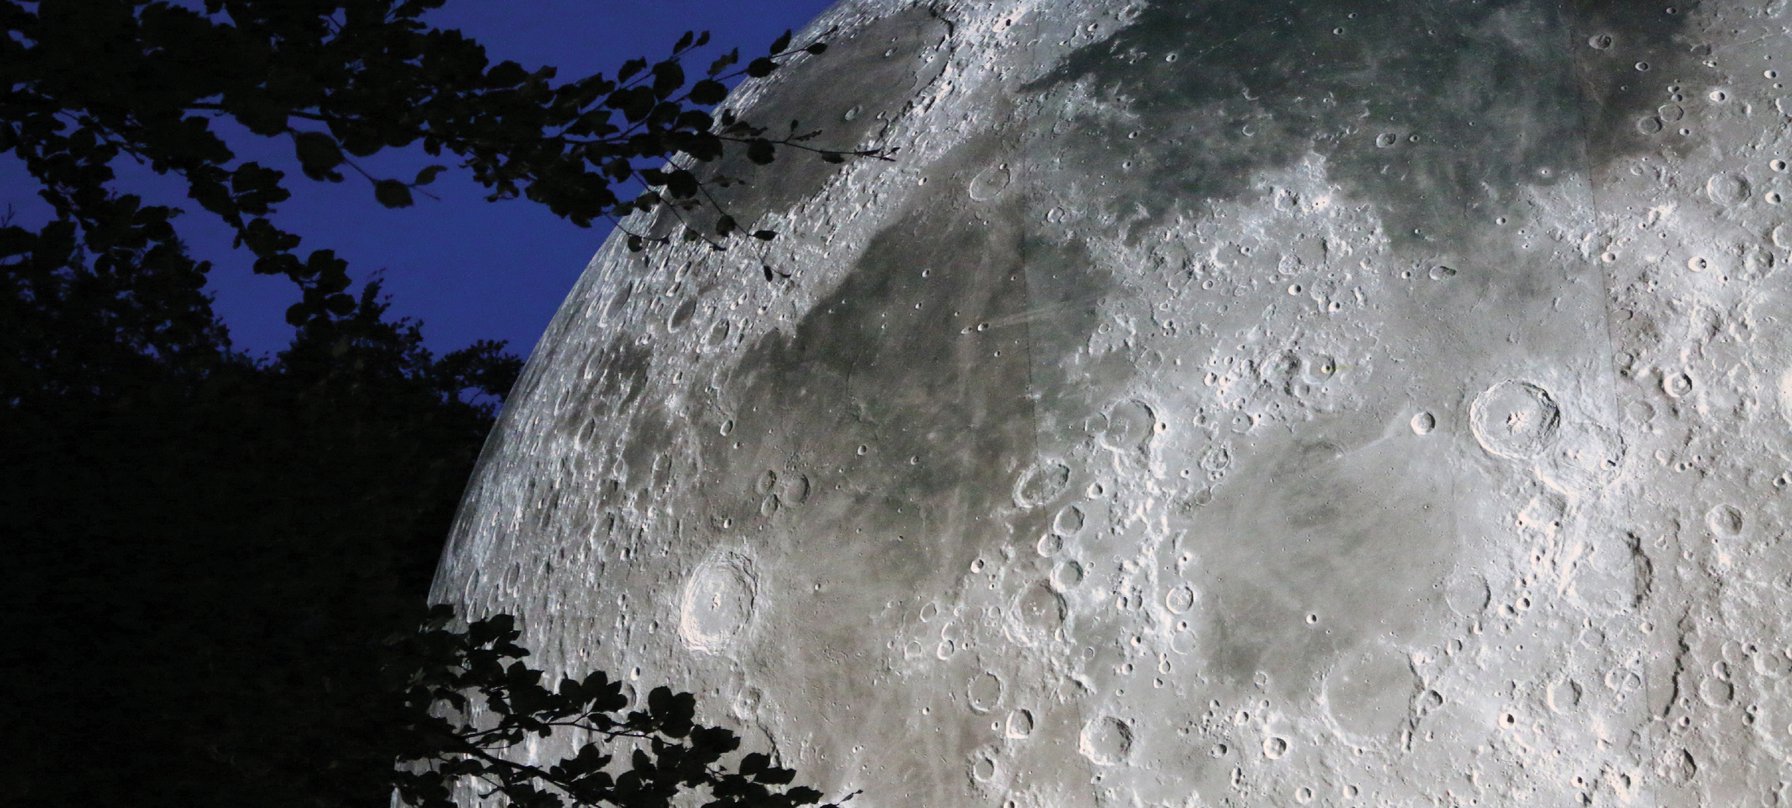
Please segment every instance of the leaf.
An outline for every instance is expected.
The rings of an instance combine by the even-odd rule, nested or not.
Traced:
[[[668,190],[674,198],[687,199],[695,196],[698,190],[698,183],[695,177],[691,172],[683,170],[675,170],[667,175],[667,186]]]
[[[617,77],[619,81],[626,81],[647,67],[648,63],[644,58],[637,58],[626,61],[617,72]]]
[[[809,55],[820,55],[826,52],[828,47],[825,43],[817,42],[808,46],[805,50]]]
[[[605,105],[611,108],[621,110],[628,121],[634,123],[645,119],[656,104],[657,100],[653,89],[642,86],[634,86],[611,94],[605,101]]]
[[[437,164],[432,164],[421,169],[417,174],[412,186],[421,186],[430,184],[442,173],[446,170],[446,166]]]
[[[662,685],[653,688],[648,694],[647,705],[650,712],[657,714],[667,714],[675,708],[675,695],[669,687]]]
[[[795,771],[791,769],[778,767],[768,767],[759,773],[755,778],[760,783],[776,785],[784,785],[794,781]]]
[[[286,253],[276,253],[259,257],[252,266],[253,271],[258,274],[269,275],[284,275],[297,279],[302,275],[302,264],[296,257]]]
[[[741,742],[738,736],[729,730],[718,727],[694,727],[690,733],[691,751],[715,758],[739,748]]]
[[[336,256],[333,250],[325,249],[314,251],[307,256],[304,268],[304,276],[310,278],[327,278],[337,274],[346,272],[347,265],[346,261]]]
[[[843,155],[837,152],[822,152],[819,157],[825,162],[835,164],[843,163],[845,159]]]
[[[771,241],[777,237],[777,232],[770,230],[762,229],[752,233],[753,238],[763,241]]]
[[[253,161],[241,164],[230,176],[231,191],[239,195],[256,191],[264,191],[277,187],[283,172],[267,168]]]
[[[707,75],[713,77],[720,74],[729,67],[738,62],[739,58],[739,51],[737,47],[720,56],[712,62],[707,71]]]
[[[747,153],[748,159],[756,164],[770,164],[775,158],[775,147],[770,141],[760,138],[749,141]]]
[[[673,50],[676,53],[692,47],[694,40],[694,32],[690,31],[686,31],[677,41]]]
[[[654,78],[653,85],[654,94],[662,99],[668,98],[684,84],[685,78],[682,68],[677,62],[665,61],[655,65],[653,69]]]
[[[718,218],[716,226],[716,231],[718,235],[723,236],[729,235],[737,229],[737,221],[731,216],[724,214]]]
[[[247,93],[240,97],[233,98],[235,118],[253,133],[264,136],[277,136],[286,130],[289,122],[289,111],[280,104],[262,94]]]
[[[686,130],[691,133],[693,137],[703,137],[715,126],[714,118],[704,111],[693,109],[687,109],[677,115],[673,127],[679,129]]]
[[[393,179],[384,179],[374,182],[374,192],[376,200],[382,205],[388,208],[396,208],[407,207],[413,205],[413,200],[410,188],[400,181]]]
[[[721,139],[707,132],[703,132],[695,137],[684,146],[684,151],[695,160],[705,162],[716,160],[723,155],[724,148]],[[727,187],[728,183],[725,178],[717,177],[710,181],[717,187]]]
[[[702,105],[709,105],[719,103],[726,97],[727,89],[721,82],[710,79],[703,79],[693,85],[688,95],[690,101],[695,104]]]
[[[779,54],[788,49],[791,43],[793,32],[787,29],[784,33],[774,40],[769,49],[770,54]]]
[[[330,179],[339,180],[342,176],[332,170],[344,162],[344,155],[335,140],[329,135],[318,132],[303,132],[294,135],[295,151],[303,171],[307,176],[317,180]]]
[[[513,61],[506,60],[491,68],[486,77],[487,84],[499,87],[507,87],[515,85],[524,81],[528,74],[526,70],[519,64]]]
[[[758,78],[767,76],[776,70],[777,64],[768,58],[760,57],[751,61],[746,69],[747,74],[751,77]]]

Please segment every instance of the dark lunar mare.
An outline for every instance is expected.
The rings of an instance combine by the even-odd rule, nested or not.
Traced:
[[[1295,0],[1220,0],[1153,3],[1107,39],[1074,52],[1025,91],[1061,95],[1078,84],[1125,115],[1089,112],[1071,134],[1092,166],[1149,179],[1148,205],[1154,220],[1195,201],[1239,197],[1257,172],[1290,164],[1311,151],[1325,156],[1329,176],[1354,198],[1373,203],[1396,245],[1447,242],[1489,225],[1525,186],[1544,186],[1652,146],[1634,122],[1664,100],[1663,85],[1683,79],[1697,61],[1695,49],[1681,41],[1688,9],[1613,0],[1393,0],[1346,0],[1318,3]]]
[[[1030,236],[1028,201],[1016,192],[967,216],[961,199],[994,146],[974,141],[943,160],[935,180],[871,239],[842,281],[824,294],[791,329],[772,331],[745,348],[724,384],[722,407],[736,423],[728,436],[707,431],[699,450],[709,525],[736,525],[710,533],[722,548],[745,536],[768,581],[784,575],[777,587],[783,616],[812,640],[764,651],[785,656],[787,663],[800,669],[850,669],[884,655],[890,627],[840,621],[828,615],[885,613],[886,584],[900,591],[943,592],[965,584],[962,574],[979,556],[994,558],[1012,541],[1029,548],[1046,521],[1048,511],[1018,512],[1011,498],[1014,483],[1041,450],[1040,378],[1057,372],[1095,327],[1094,302],[1110,284],[1076,244],[1049,244]],[[853,717],[810,730],[839,736],[815,741],[845,747],[857,726],[900,726],[913,720],[901,700],[866,701],[849,678],[813,680],[817,698],[840,704]],[[801,506],[767,510],[765,495],[739,481],[804,475],[817,493]],[[804,558],[800,568],[844,570],[843,580],[790,580],[781,559]],[[908,795],[927,804],[950,802],[950,793]],[[874,576],[880,587],[848,586],[853,576]],[[963,726],[962,746],[972,745],[975,727]],[[788,663],[789,654],[815,654],[807,663]],[[940,693],[962,684],[941,678]],[[1040,327],[1055,330],[1049,340],[1033,332]],[[1050,390],[1068,390],[1065,381],[1050,381]]]
[[[858,507],[850,518],[870,522],[867,512],[907,512],[909,516],[877,540],[892,540],[905,530],[986,518],[1009,505],[1009,482],[1037,453],[1036,375],[1061,366],[1063,357],[1035,357],[1040,344],[1067,354],[1094,329],[1093,303],[1106,283],[1075,245],[1050,245],[1025,234],[1020,204],[1003,205],[982,222],[964,216],[951,196],[962,193],[963,183],[942,182],[871,240],[852,272],[789,332],[771,332],[745,352],[731,381],[738,434],[765,436],[772,425],[795,417],[814,424],[774,446],[752,448],[752,457],[741,457],[732,438],[707,438],[703,466],[713,480],[751,479],[751,469],[794,461],[825,477],[845,478]],[[931,537],[904,550],[885,548],[887,571],[906,577],[953,576],[970,558],[931,558],[937,547],[974,555],[978,546]],[[1030,312],[1047,311],[1060,334],[1037,340]],[[1029,281],[1042,270],[1050,273],[1049,289],[1030,290]],[[869,454],[854,454],[862,443]]]

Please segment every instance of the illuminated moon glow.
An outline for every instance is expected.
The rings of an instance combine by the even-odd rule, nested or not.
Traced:
[[[863,788],[853,806],[1562,805],[1792,805],[1792,556],[1785,541],[1792,471],[1792,226],[1789,222],[1792,13],[1786,0],[1710,0],[1671,7],[1602,0],[847,2],[813,24],[834,47],[738,91],[728,105],[778,130],[795,118],[833,147],[901,146],[897,159],[827,163],[786,152],[771,167],[721,166],[748,181],[719,197],[738,219],[781,232],[777,241],[716,252],[686,244],[631,254],[614,238],[596,256],[536,350],[471,483],[433,594],[477,613],[516,612],[549,675],[600,668],[697,694],[701,719],[731,727],[832,796]],[[630,225],[676,234],[668,215]]]

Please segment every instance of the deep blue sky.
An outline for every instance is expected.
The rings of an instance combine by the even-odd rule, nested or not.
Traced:
[[[395,313],[422,320],[428,346],[441,353],[483,338],[507,340],[518,354],[530,352],[555,310],[607,234],[607,224],[584,230],[559,219],[527,200],[485,203],[482,189],[451,168],[430,189],[441,201],[419,197],[415,207],[388,211],[373,201],[368,185],[353,175],[341,184],[314,183],[302,177],[285,142],[234,143],[242,157],[285,169],[295,197],[281,206],[277,222],[306,239],[300,249],[332,248],[347,260],[357,281],[382,268]],[[555,65],[562,80],[598,72],[610,74],[629,57],[662,57],[685,30],[711,30],[712,46],[691,63],[699,68],[727,47],[739,47],[744,56],[759,55],[786,28],[799,28],[831,4],[830,0],[536,0],[524,4],[494,0],[452,0],[430,19],[440,27],[459,28],[484,43],[492,60],[512,59],[528,67]],[[225,229],[184,199],[167,179],[124,173],[123,190],[190,209],[179,225],[195,255],[215,261],[211,285],[217,307],[238,347],[259,355],[279,350],[291,337],[282,313],[298,296],[287,279],[252,275],[246,251],[231,251]],[[0,165],[0,204],[18,205],[24,225],[34,198],[29,179],[15,163]],[[370,164],[404,178],[429,161],[420,152]]]

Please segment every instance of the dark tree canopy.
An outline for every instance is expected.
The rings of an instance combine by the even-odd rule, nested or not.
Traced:
[[[659,808],[682,796],[703,796],[705,808],[789,808],[820,803],[822,793],[806,786],[790,786],[797,774],[761,751],[735,755],[742,743],[733,731],[696,722],[695,697],[662,686],[652,689],[639,704],[631,705],[622,683],[599,671],[550,686],[521,660],[529,653],[515,642],[521,634],[508,614],[479,620],[458,631],[450,607],[432,607],[422,633],[407,638],[393,648],[405,700],[390,726],[403,727],[397,793],[405,803],[420,808],[454,808],[452,786],[461,782],[481,796],[502,795],[513,806],[560,808],[571,805]],[[576,750],[554,764],[532,764],[498,754],[523,742],[544,740],[557,735],[577,734]],[[489,711],[489,721],[469,721],[474,706]]]
[[[489,60],[476,40],[422,22],[443,0],[0,0],[0,159],[19,161],[38,184],[46,222],[0,215],[0,512],[8,550],[0,575],[7,643],[0,652],[0,713],[8,716],[6,805],[287,806],[388,805],[396,759],[446,761],[437,774],[485,778],[525,805],[586,796],[614,805],[664,805],[664,794],[705,786],[720,805],[802,805],[820,800],[762,754],[736,757],[731,734],[694,725],[689,697],[655,690],[644,705],[622,705],[602,675],[549,691],[532,678],[508,626],[449,632],[440,618],[416,636],[424,595],[463,485],[521,361],[488,341],[439,357],[423,346],[419,323],[391,317],[376,279],[355,290],[344,260],[277,223],[293,169],[312,182],[367,181],[374,205],[406,206],[445,170],[465,170],[496,199],[526,197],[579,227],[656,209],[687,222],[681,237],[718,248],[777,235],[733,220],[710,191],[734,181],[702,166],[737,153],[760,165],[794,149],[834,161],[881,151],[823,149],[795,126],[778,137],[714,108],[735,76],[764,76],[825,44],[780,38],[761,58],[727,52],[688,76],[684,63],[709,37],[690,33],[663,60],[632,60],[614,74],[559,81],[554,71]],[[293,343],[273,359],[251,359],[233,348],[204,288],[211,265],[190,255],[178,234],[182,215],[215,217],[230,228],[247,266],[297,282]],[[562,782],[481,757],[562,720],[580,722],[592,737],[640,746],[601,776],[592,751],[564,764]],[[121,185],[123,160],[181,180],[193,210],[150,204]],[[458,689],[478,692],[509,725],[458,727],[440,710]],[[443,159],[411,177],[381,177],[362,167],[366,157],[407,148]],[[291,151],[284,167],[238,158],[243,138],[274,138]],[[414,768],[408,795],[426,803],[440,796]],[[630,247],[649,248],[666,238],[630,233]]]
[[[504,392],[517,363],[488,344],[442,358],[425,350],[415,324],[390,322],[374,285],[347,316],[305,326],[275,362],[254,362],[214,345],[174,365],[119,349],[67,381],[98,388],[25,396],[0,414],[0,532],[9,537],[0,583],[10,641],[0,653],[0,698],[9,721],[10,800],[26,805],[382,805],[390,786],[390,758],[346,753],[391,696],[380,684],[378,641],[415,621],[458,496],[492,421],[491,405],[468,400],[463,391]]]
[[[497,199],[525,196],[578,226],[664,206],[676,213],[714,204],[708,188],[729,179],[698,176],[691,167],[742,149],[753,163],[771,162],[781,148],[807,150],[829,160],[882,155],[878,150],[837,151],[809,145],[814,133],[791,132],[775,137],[726,111],[710,114],[735,76],[766,76],[798,54],[821,54],[826,44],[780,38],[767,54],[741,63],[738,49],[720,55],[692,82],[682,61],[708,42],[708,34],[686,34],[664,60],[630,60],[615,73],[558,82],[551,66],[531,71],[512,61],[491,62],[481,44],[456,31],[432,28],[420,18],[446,0],[205,0],[199,7],[162,0],[9,0],[0,3],[0,65],[8,81],[0,92],[0,153],[22,159],[54,213],[54,224],[37,232],[11,226],[0,232],[0,255],[34,284],[56,269],[74,266],[103,277],[155,274],[180,288],[197,288],[208,267],[187,257],[171,225],[176,211],[115,190],[117,160],[127,159],[182,179],[194,204],[228,224],[258,273],[288,276],[305,292],[288,316],[294,322],[348,312],[354,305],[346,263],[327,248],[301,250],[302,238],[276,223],[277,206],[291,196],[285,169],[239,159],[221,125],[231,123],[253,136],[287,140],[297,169],[310,180],[338,182],[359,174],[380,205],[403,208],[448,166],[434,163],[409,178],[374,176],[357,161],[388,150],[419,146],[431,156],[451,157]],[[774,237],[721,215],[716,226],[683,231],[720,248],[730,237]],[[157,334],[159,350],[189,348],[200,323],[180,322]]]

